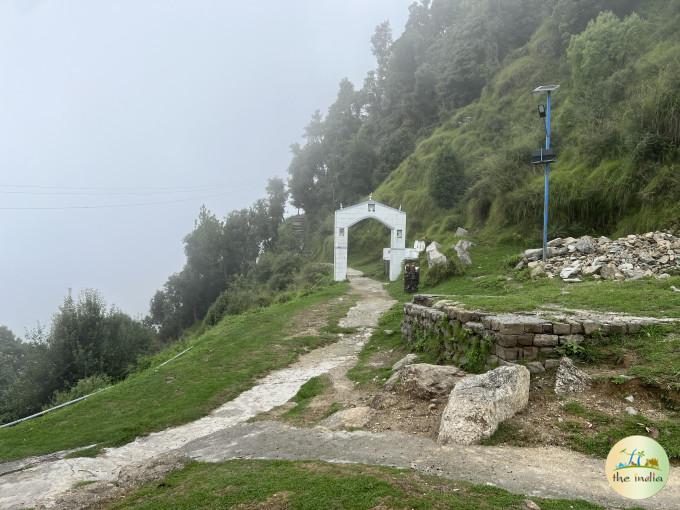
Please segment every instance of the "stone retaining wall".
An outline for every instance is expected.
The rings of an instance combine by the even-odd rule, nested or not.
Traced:
[[[546,369],[555,366],[560,355],[559,347],[569,343],[579,344],[590,338],[600,338],[608,336],[634,333],[646,325],[672,322],[672,320],[629,316],[618,314],[600,314],[585,312],[570,314],[563,312],[545,312],[506,314],[497,314],[469,310],[459,303],[429,295],[415,295],[412,303],[404,304],[404,318],[401,329],[404,336],[409,344],[424,336],[439,337],[448,351],[460,350],[456,343],[461,341],[454,332],[464,330],[468,337],[482,338],[490,342],[490,355],[486,363],[491,366],[511,362],[540,362]]]

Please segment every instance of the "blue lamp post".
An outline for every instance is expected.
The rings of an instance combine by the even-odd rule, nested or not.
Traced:
[[[548,256],[547,244],[548,240],[549,198],[550,172],[552,163],[557,161],[555,153],[551,146],[551,121],[552,99],[552,93],[558,89],[560,85],[547,85],[538,87],[532,92],[535,94],[547,93],[547,97],[546,106],[540,105],[538,109],[539,116],[545,119],[546,140],[545,144],[545,148],[535,152],[532,157],[532,163],[537,165],[541,164],[545,164],[544,191],[544,210],[543,233],[543,251],[542,255],[544,264],[547,260]]]

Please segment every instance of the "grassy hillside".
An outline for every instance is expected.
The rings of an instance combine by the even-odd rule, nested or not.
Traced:
[[[123,444],[138,436],[197,419],[250,387],[256,379],[270,371],[290,364],[300,353],[336,339],[329,329],[314,336],[289,336],[297,331],[296,319],[302,321],[300,314],[312,308],[319,314],[327,314],[331,327],[346,311],[353,300],[346,299],[323,311],[317,308],[347,291],[347,284],[338,284],[286,303],[273,305],[261,310],[224,318],[219,324],[156,356],[150,363],[150,368],[136,374],[83,402],[11,428],[0,429],[0,461],[97,444],[98,448]],[[194,347],[191,351],[159,369],[153,368],[189,346]]]
[[[391,205],[402,204],[409,215],[409,239],[427,236],[438,239],[459,225],[478,227],[506,239],[518,234],[537,240],[541,225],[543,180],[542,170],[528,164],[531,151],[540,147],[545,135],[535,107],[545,99],[529,93],[538,84],[559,83],[561,87],[555,96],[554,140],[559,151],[559,163],[554,167],[552,184],[551,235],[592,233],[613,234],[676,226],[680,221],[680,160],[677,155],[680,137],[680,1],[652,0],[634,3],[636,13],[623,18],[606,12],[579,34],[573,36],[560,23],[558,15],[546,19],[526,45],[509,55],[482,93],[480,99],[457,111],[428,137],[420,141],[411,155],[391,174],[373,196]],[[464,168],[465,190],[450,208],[434,204],[429,187],[441,153],[450,150]]]
[[[498,488],[451,481],[419,474],[414,471],[356,465],[336,465],[318,462],[262,461],[238,460],[219,464],[192,463],[184,469],[172,474],[160,484],[156,482],[136,491],[125,499],[109,506],[116,509],[164,509],[230,508],[315,509],[321,508],[364,509],[386,508],[397,509],[425,508],[430,509],[526,509],[525,497],[512,494]],[[581,501],[531,498],[544,510],[566,510],[574,508],[594,510],[602,507]]]

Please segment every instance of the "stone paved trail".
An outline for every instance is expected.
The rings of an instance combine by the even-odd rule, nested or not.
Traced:
[[[360,300],[341,322],[342,327],[359,327],[357,334],[344,336],[335,344],[321,348],[303,356],[293,366],[272,373],[254,387],[201,420],[142,438],[120,448],[110,449],[95,459],[69,459],[45,462],[24,471],[0,475],[0,508],[14,509],[29,506],[60,506],[74,508],[93,501],[85,497],[60,499],[61,495],[79,481],[98,480],[104,482],[134,476],[136,467],[169,453],[207,462],[216,462],[238,458],[320,460],[332,462],[375,464],[415,469],[433,475],[485,484],[489,483],[516,493],[537,497],[551,497],[588,500],[612,508],[641,507],[659,509],[676,509],[680,500],[680,479],[672,472],[669,484],[662,492],[650,500],[634,502],[620,498],[608,486],[603,473],[604,461],[559,448],[526,448],[474,446],[442,447],[429,439],[400,433],[334,432],[322,428],[300,429],[276,422],[245,423],[248,418],[282,404],[289,400],[307,379],[323,373],[351,367],[380,315],[394,303],[378,283],[353,273],[350,277],[354,291],[360,295]]]
[[[246,421],[256,415],[270,410],[285,403],[293,397],[304,383],[313,377],[326,373],[341,365],[352,366],[381,314],[395,304],[379,283],[361,276],[356,272],[350,272],[352,291],[359,296],[358,302],[340,322],[340,327],[359,328],[355,334],[344,335],[335,343],[315,350],[300,357],[298,361],[287,368],[273,372],[264,378],[255,386],[201,419],[140,438],[122,447],[107,449],[97,458],[51,459],[41,462],[29,468],[0,475],[0,509],[13,509],[42,506],[47,508],[57,506],[60,496],[78,483],[88,481],[113,482],[123,475],[129,478],[137,466],[141,468],[154,459],[178,449],[190,442]],[[0,473],[9,470],[0,465]]]

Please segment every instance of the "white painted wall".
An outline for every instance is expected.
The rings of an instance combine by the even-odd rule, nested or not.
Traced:
[[[390,255],[390,281],[396,281],[401,273],[401,267],[404,257],[406,234],[406,213],[373,200],[369,200],[349,207],[335,211],[334,255],[334,280],[343,282],[347,277],[348,230],[355,224],[370,218],[378,220],[391,230]]]

